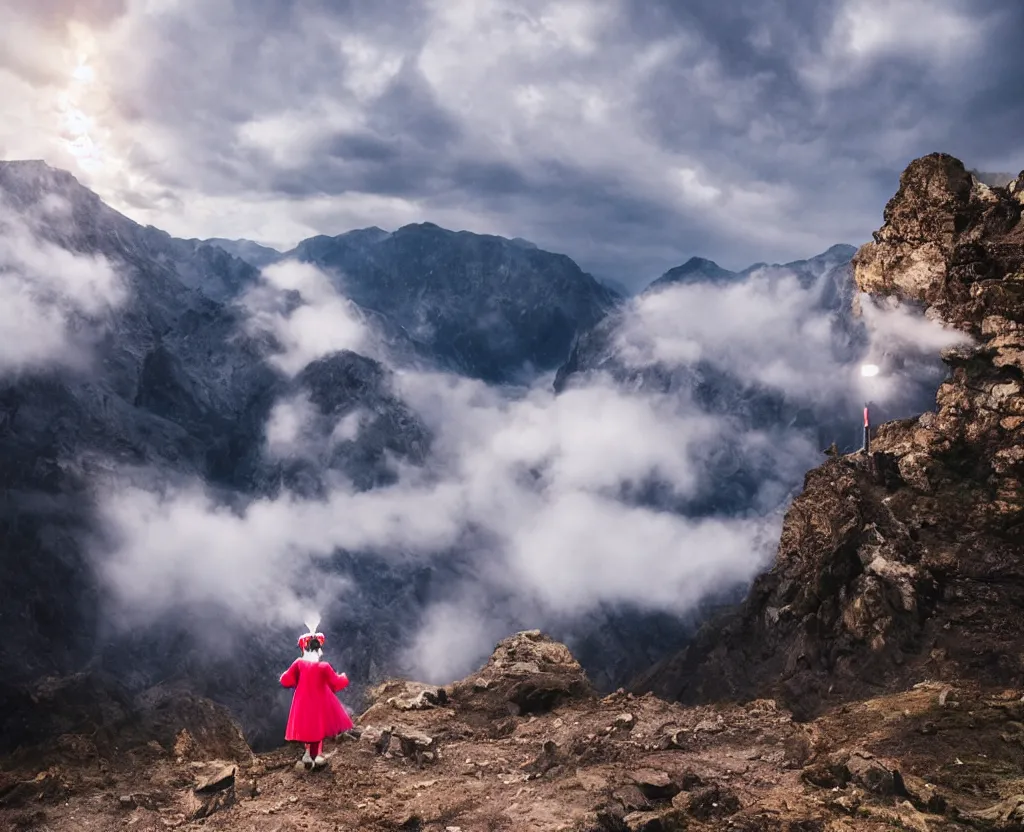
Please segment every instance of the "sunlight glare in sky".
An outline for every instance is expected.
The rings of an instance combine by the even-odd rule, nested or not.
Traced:
[[[84,171],[93,172],[103,167],[103,154],[96,135],[96,123],[88,113],[87,101],[96,81],[96,72],[91,60],[97,48],[92,31],[80,24],[73,24],[68,27],[72,45],[67,54],[69,63],[73,64],[67,88],[59,94],[57,104],[60,115],[63,141],[65,147]]]

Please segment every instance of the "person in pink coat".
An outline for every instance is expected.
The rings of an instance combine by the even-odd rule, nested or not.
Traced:
[[[321,755],[323,739],[334,737],[352,728],[354,724],[335,694],[348,686],[349,681],[345,673],[337,674],[329,663],[322,660],[322,649],[325,639],[322,633],[306,633],[297,640],[302,654],[281,677],[281,684],[288,688],[295,688],[285,734],[286,741],[304,742],[306,749],[302,761],[307,768],[323,765],[327,760]]]

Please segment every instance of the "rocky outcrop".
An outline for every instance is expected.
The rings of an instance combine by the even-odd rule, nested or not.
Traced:
[[[326,764],[307,772],[297,746],[253,755],[240,742],[236,725],[219,709],[180,691],[160,690],[138,700],[120,698],[106,725],[88,717],[67,720],[57,741],[0,758],[0,827],[17,829],[200,828],[274,830],[313,828],[443,831],[489,829],[510,832],[622,832],[626,830],[750,830],[1011,829],[1020,823],[1022,799],[1019,772],[1023,763],[1021,690],[983,691],[974,686],[930,684],[834,710],[803,726],[770,699],[737,705],[687,707],[621,691],[597,699],[568,648],[540,633],[525,631],[500,642],[489,661],[469,678],[441,687],[393,679],[372,692],[373,703],[348,734],[326,743]],[[524,683],[551,694],[539,709],[511,708]],[[87,691],[80,682],[63,685],[65,704]]]
[[[637,688],[687,702],[776,695],[806,719],[831,701],[863,696],[926,679],[953,680],[966,678],[1010,686],[1023,680],[1024,619],[1018,614],[1024,599],[1024,224],[1021,220],[1024,175],[1008,188],[992,188],[975,181],[957,159],[938,153],[912,162],[902,176],[900,189],[885,208],[885,224],[854,258],[856,284],[862,291],[915,304],[973,337],[973,345],[944,354],[952,374],[938,392],[935,411],[879,427],[870,453],[836,457],[807,475],[803,491],[787,513],[775,566],[757,580],[743,606],[706,626],[688,650],[655,668],[637,683]]]

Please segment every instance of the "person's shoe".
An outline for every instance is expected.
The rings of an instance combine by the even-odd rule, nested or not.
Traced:
[[[314,765],[318,767],[323,767],[326,763],[326,758],[322,754],[318,754],[314,761]]]
[[[314,764],[313,758],[311,756],[308,750],[304,754],[301,761],[307,769],[311,768]]]

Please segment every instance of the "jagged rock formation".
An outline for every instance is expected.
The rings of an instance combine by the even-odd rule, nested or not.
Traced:
[[[332,237],[313,237],[284,256],[319,265],[335,275],[345,294],[361,306],[382,313],[408,331],[414,339],[428,345],[432,353],[453,368],[468,375],[497,383],[530,377],[533,373],[556,368],[565,358],[575,334],[597,322],[615,303],[618,297],[565,256],[546,252],[527,242],[446,230],[429,223],[405,226],[390,234],[374,227]]]
[[[469,678],[441,687],[394,680],[371,692],[371,704],[351,733],[327,744],[327,766],[306,772],[295,747],[254,755],[241,743],[237,726],[225,711],[181,692],[158,689],[132,699],[109,691],[117,680],[80,680],[53,685],[46,703],[65,718],[58,741],[0,759],[0,825],[15,829],[214,828],[264,831],[312,828],[383,830],[543,832],[644,832],[735,829],[744,832],[806,832],[810,830],[1010,830],[1020,821],[1023,757],[1020,690],[985,692],[973,686],[929,685],[837,709],[804,726],[770,699],[735,705],[687,707],[621,691],[599,699],[566,647],[535,631],[516,634],[498,644],[491,659]],[[89,700],[106,704],[102,715],[66,709],[88,691]]]
[[[1024,678],[1020,657],[1024,628],[1024,458],[1024,174],[1002,190],[975,181],[958,160],[939,153],[913,161],[902,175],[900,189],[885,208],[885,224],[854,258],[855,280],[862,291],[915,303],[974,337],[974,347],[950,350],[944,356],[953,373],[938,391],[935,411],[880,427],[870,454],[836,457],[807,475],[803,491],[788,512],[775,566],[758,579],[742,607],[707,626],[695,643],[639,680],[636,687],[686,702],[777,696],[806,718],[832,702],[905,687],[923,679],[956,680],[964,678],[994,685],[1019,686]]]

